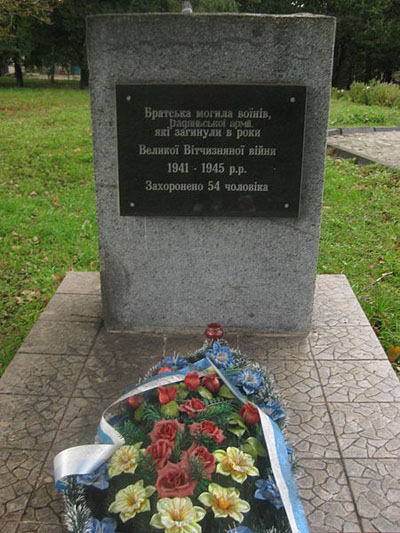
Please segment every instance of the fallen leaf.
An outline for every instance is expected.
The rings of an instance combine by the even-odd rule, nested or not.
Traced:
[[[388,357],[391,363],[396,363],[397,360],[400,356],[400,346],[398,346],[390,345],[388,349]]]

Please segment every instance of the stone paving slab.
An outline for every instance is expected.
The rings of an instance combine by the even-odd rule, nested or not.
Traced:
[[[348,132],[344,135],[330,135],[328,138],[328,154],[341,157],[356,158],[360,164],[364,164],[379,163],[391,167],[400,168],[400,130],[390,131],[380,131],[364,132],[357,132],[352,131]]]
[[[233,349],[238,347],[245,355],[267,366],[280,391],[288,413],[287,435],[296,452],[298,484],[312,533],[333,532],[400,533],[400,464],[400,386],[383,350],[359,305],[345,277],[324,275],[317,277],[313,329],[308,336],[283,337],[242,331],[228,333],[227,339]],[[54,487],[52,472],[53,457],[64,448],[93,442],[99,417],[106,406],[164,355],[184,354],[201,347],[204,337],[201,329],[181,334],[163,331],[126,333],[107,333],[101,325],[99,277],[97,273],[69,273],[0,381],[0,532],[62,532],[62,502]]]

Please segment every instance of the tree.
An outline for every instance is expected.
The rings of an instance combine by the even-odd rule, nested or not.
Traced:
[[[400,68],[400,4],[398,0],[249,0],[237,0],[241,12],[287,13],[294,12],[304,12],[327,15],[336,17],[336,38],[333,71],[333,85],[340,88],[347,88],[354,79],[367,81],[374,77],[391,80],[392,72]]]
[[[58,0],[0,0],[0,54],[3,58],[7,57],[14,62],[16,80],[18,86],[23,86],[23,79],[21,66],[23,57],[30,52],[32,44],[30,29],[31,21],[39,21],[43,24],[50,22],[50,16]]]

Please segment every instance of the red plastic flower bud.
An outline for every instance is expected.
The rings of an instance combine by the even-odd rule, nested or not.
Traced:
[[[175,387],[171,386],[167,387],[159,387],[158,390],[159,396],[159,400],[162,405],[164,405],[174,400],[177,394],[177,391]]]
[[[173,370],[171,367],[165,366],[161,368],[160,369],[157,373],[157,374],[161,374],[165,372],[169,372]]]
[[[207,376],[203,377],[203,384],[210,392],[214,393],[218,392],[220,387],[220,383],[215,373]]]
[[[200,386],[200,378],[197,372],[195,371],[193,372],[188,372],[184,380],[185,387],[189,390],[194,391]]]
[[[259,415],[258,410],[255,406],[250,403],[245,403],[247,404],[243,405],[239,412],[240,415],[242,419],[246,424],[251,425],[257,423],[260,419]]]
[[[132,396],[126,399],[126,405],[134,409],[137,409],[141,403],[143,403],[144,400],[142,396],[138,395],[134,396]]]

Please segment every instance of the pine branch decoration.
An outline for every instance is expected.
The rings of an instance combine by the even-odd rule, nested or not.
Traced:
[[[92,529],[92,517],[91,512],[86,502],[85,491],[82,486],[78,485],[74,479],[71,479],[65,483],[64,499],[65,505],[65,524],[68,532],[73,533],[90,533]]]

